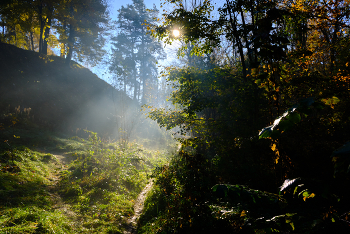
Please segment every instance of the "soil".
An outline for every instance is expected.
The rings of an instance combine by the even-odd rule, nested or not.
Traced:
[[[77,218],[77,214],[72,211],[69,205],[65,203],[62,199],[57,193],[57,184],[60,178],[60,171],[65,169],[67,164],[69,164],[72,159],[67,155],[53,152],[49,152],[57,159],[57,165],[56,172],[50,176],[52,183],[49,189],[50,195],[52,200],[55,205],[54,208],[59,210],[68,217],[69,217],[77,223],[78,222]],[[144,203],[148,193],[152,189],[153,183],[151,179],[139,195],[135,202],[134,207],[134,214],[131,218],[127,220],[127,225],[124,234],[132,234],[136,233],[137,225],[137,221],[142,213],[144,207]]]
[[[60,179],[60,172],[65,169],[71,160],[68,156],[68,155],[51,152],[50,152],[53,156],[53,157],[57,159],[56,169],[55,173],[51,174],[50,177],[51,184],[49,187],[49,193],[54,205],[53,208],[60,211],[61,213],[70,218],[73,220],[77,221],[77,214],[71,210],[70,205],[64,202],[60,195],[57,192],[57,185]]]
[[[147,194],[152,188],[153,182],[154,181],[150,180],[143,190],[139,195],[135,203],[134,208],[134,214],[129,220],[128,218],[127,224],[126,231],[124,231],[124,234],[131,234],[136,233],[137,223],[138,218],[139,218],[142,213],[144,207],[144,203],[147,196]]]

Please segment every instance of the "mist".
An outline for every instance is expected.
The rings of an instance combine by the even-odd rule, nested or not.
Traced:
[[[46,130],[57,131],[73,136],[87,137],[84,130],[96,132],[102,139],[112,141],[135,141],[149,147],[165,146],[171,142],[172,135],[159,127],[155,122],[147,118],[145,113],[141,111],[141,103],[123,92],[115,88],[99,78],[88,70],[75,63],[70,67],[64,66],[64,59],[56,56],[41,58],[34,52],[20,49],[10,45],[0,44],[2,52],[0,68],[3,75],[0,91],[2,114],[15,113],[19,117],[28,119],[27,128],[31,126],[30,122]],[[18,55],[23,59],[18,61]],[[10,116],[8,120],[10,125]]]

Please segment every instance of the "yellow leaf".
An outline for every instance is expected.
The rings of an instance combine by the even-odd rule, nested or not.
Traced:
[[[303,197],[303,200],[306,201],[306,199],[315,197],[315,195],[316,194],[312,193],[308,196]]]
[[[275,160],[275,164],[278,164],[279,156],[280,155],[278,155]]]
[[[275,151],[276,149],[276,144],[273,144],[271,147],[272,151]]]

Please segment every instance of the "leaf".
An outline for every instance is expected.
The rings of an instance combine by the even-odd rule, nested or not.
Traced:
[[[293,196],[294,195],[297,193],[298,189],[299,188],[305,185],[303,184],[299,184],[301,185],[296,186],[293,192]]]
[[[308,107],[315,103],[315,101],[313,97],[303,99],[300,103],[293,106],[283,113],[283,115],[277,118],[272,125],[269,126],[262,129],[259,134],[259,139],[266,138],[270,138],[275,139],[279,138],[279,135],[285,131],[289,129],[297,123],[301,121],[301,116],[299,113],[295,112],[298,108],[299,112],[304,113],[305,109],[307,110]]]
[[[306,199],[315,197],[315,194],[313,193],[309,194],[311,193],[309,191],[305,191],[303,194],[303,200],[306,201]]]
[[[339,98],[338,98],[335,96],[333,96],[333,97],[320,100],[326,105],[331,106],[331,108],[334,108],[334,105],[338,103],[339,102],[340,102]]]
[[[305,192],[308,192],[308,189],[306,189],[302,190],[302,191],[298,193],[298,197],[299,196],[303,195],[304,197]]]
[[[282,120],[282,119],[286,119],[286,118],[290,113],[294,112],[296,108],[290,108],[281,116],[275,120],[273,124],[270,126],[266,127],[260,131],[259,135],[259,139],[264,138],[266,138],[274,136],[275,139],[280,133],[281,132],[276,129],[279,125]],[[282,126],[284,130],[285,129],[293,122],[282,122]],[[292,117],[293,121],[296,117]]]
[[[294,226],[293,222],[288,223],[291,225],[293,232],[295,230],[295,226]]]
[[[280,188],[280,192],[281,192],[286,189],[295,184],[295,183],[300,181],[300,178],[296,178],[294,179],[290,179],[292,180],[286,179]]]

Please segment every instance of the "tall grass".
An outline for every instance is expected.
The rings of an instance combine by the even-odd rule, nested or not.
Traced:
[[[37,139],[25,142],[24,137],[0,152],[0,233],[122,233],[125,228],[127,219],[133,215],[133,205],[137,196],[148,181],[152,168],[167,162],[169,153],[165,151],[148,150],[134,142],[121,146],[117,142],[111,143],[103,142],[94,132],[88,132],[90,135],[89,139],[74,137],[69,139],[47,134],[41,141]],[[47,144],[43,143],[44,138]],[[28,146],[23,146],[26,142]]]

